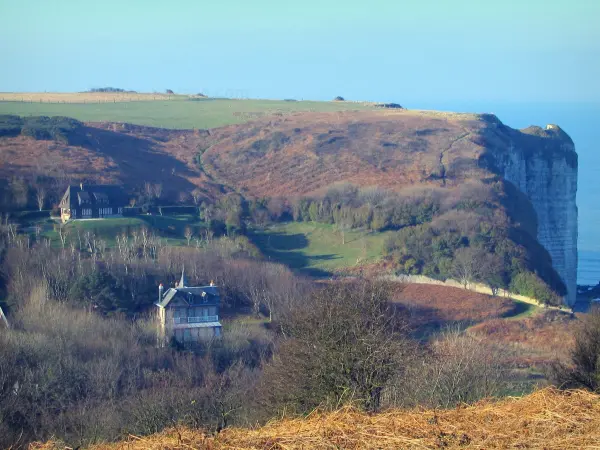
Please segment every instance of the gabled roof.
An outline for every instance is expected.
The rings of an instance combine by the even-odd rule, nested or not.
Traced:
[[[88,207],[97,205],[117,207],[122,207],[127,205],[128,199],[125,193],[121,187],[116,185],[88,185],[82,184],[80,185],[72,185],[68,187],[60,203],[61,208],[73,209],[84,206]]]
[[[199,287],[170,288],[166,291],[161,301],[156,303],[156,306],[162,307],[164,308],[176,297],[180,298],[190,305],[214,304],[220,302],[220,297],[218,289],[216,286],[203,286]]]
[[[0,327],[10,328],[9,323],[1,307],[0,308]]]
[[[188,286],[189,284],[189,283],[186,276],[185,275],[185,268],[183,268],[182,271],[181,279],[180,280],[176,287],[179,288],[184,288]]]

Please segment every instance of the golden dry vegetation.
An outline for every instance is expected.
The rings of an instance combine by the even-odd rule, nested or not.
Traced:
[[[30,93],[14,92],[0,92],[0,101],[22,102],[35,103],[106,103],[121,102],[142,101],[165,100],[174,99],[181,96],[171,95],[161,93],[152,93],[118,92],[113,93],[109,92],[92,92],[70,93],[60,93],[50,92],[46,93],[36,92]]]
[[[524,397],[508,398],[498,401],[483,401],[470,406],[462,406],[448,410],[396,410],[370,415],[348,408],[330,413],[313,413],[308,418],[276,420],[256,429],[230,428],[215,436],[196,430],[176,428],[148,437],[131,436],[119,443],[94,446],[93,450],[226,449],[436,449],[489,449],[512,448],[535,449],[597,449],[600,441],[600,396],[586,391],[572,391],[562,392],[552,388],[546,388]],[[31,449],[44,450],[64,448],[55,443],[33,445]]]

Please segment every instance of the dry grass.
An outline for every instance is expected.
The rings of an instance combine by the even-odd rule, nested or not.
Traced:
[[[526,367],[540,363],[546,363],[555,359],[567,360],[574,343],[574,329],[578,322],[568,314],[555,311],[546,311],[534,316],[517,320],[508,320],[496,319],[487,321],[471,327],[468,331],[482,337],[486,341],[506,345],[516,350],[517,362],[520,366]]]
[[[492,297],[487,295],[452,287],[432,285],[414,284],[401,285],[394,295],[393,302],[405,306],[411,314],[411,324],[418,327],[428,326],[437,324],[442,326],[448,324],[459,322],[464,323],[478,323],[499,318],[509,313],[514,306],[513,301],[499,297]]]
[[[89,92],[77,93],[9,93],[0,92],[0,101],[28,102],[43,103],[105,103],[122,102],[141,101],[164,100],[179,98],[181,96],[170,95],[159,93],[100,93],[102,92],[94,93]]]
[[[600,396],[586,391],[562,392],[548,387],[522,398],[509,398],[498,401],[483,401],[471,406],[464,406],[449,410],[394,410],[370,416],[347,407],[332,413],[315,413],[304,419],[287,419],[275,421],[256,429],[230,428],[214,436],[198,431],[181,428],[170,429],[162,433],[147,437],[130,436],[123,442],[92,447],[96,450],[137,449],[370,449],[485,449],[512,448],[543,449],[600,449]],[[58,444],[48,443],[30,447],[47,450],[61,448]]]

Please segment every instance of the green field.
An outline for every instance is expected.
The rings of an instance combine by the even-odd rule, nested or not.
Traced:
[[[69,234],[67,241],[76,241],[79,236],[89,231],[99,238],[103,239],[109,248],[115,245],[116,236],[124,232],[130,233],[134,230],[146,226],[165,239],[167,245],[176,246],[187,245],[187,241],[184,236],[185,227],[191,227],[194,232],[194,238],[198,237],[200,229],[204,228],[204,223],[200,222],[197,217],[186,215],[178,216],[143,216],[128,218],[112,218],[92,220],[73,221],[67,224]],[[45,219],[38,222],[42,229],[41,235],[50,240],[53,246],[58,248],[61,244],[58,233],[54,229],[55,222]],[[29,232],[34,233],[33,228],[29,228]]]
[[[101,122],[107,121],[121,122],[165,128],[186,129],[205,129],[246,122],[264,115],[305,111],[327,112],[332,111],[363,110],[373,109],[372,105],[364,103],[266,100],[209,99],[195,100],[185,100],[123,102],[111,103],[82,104],[78,103],[0,102],[0,114],[14,114],[24,116],[38,115],[55,116],[68,116],[82,121]]]
[[[273,261],[285,264],[292,268],[314,276],[328,276],[335,270],[375,261],[381,258],[384,241],[390,232],[378,233],[371,233],[363,231],[351,231],[345,233],[345,241],[343,245],[341,233],[332,225],[316,223],[305,223],[291,222],[269,227],[265,230],[249,233],[250,238],[266,257]]]

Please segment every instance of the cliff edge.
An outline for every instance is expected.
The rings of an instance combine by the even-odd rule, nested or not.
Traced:
[[[565,299],[567,304],[572,305],[576,302],[577,266],[578,212],[576,202],[578,167],[578,160],[573,141],[559,126],[551,124],[544,129],[534,126],[521,130],[515,130],[507,127],[497,120],[488,120],[491,126],[484,131],[486,149],[485,156],[491,164],[490,168],[514,185],[529,198],[537,215],[537,238],[551,256],[553,265],[563,281],[567,291]]]

